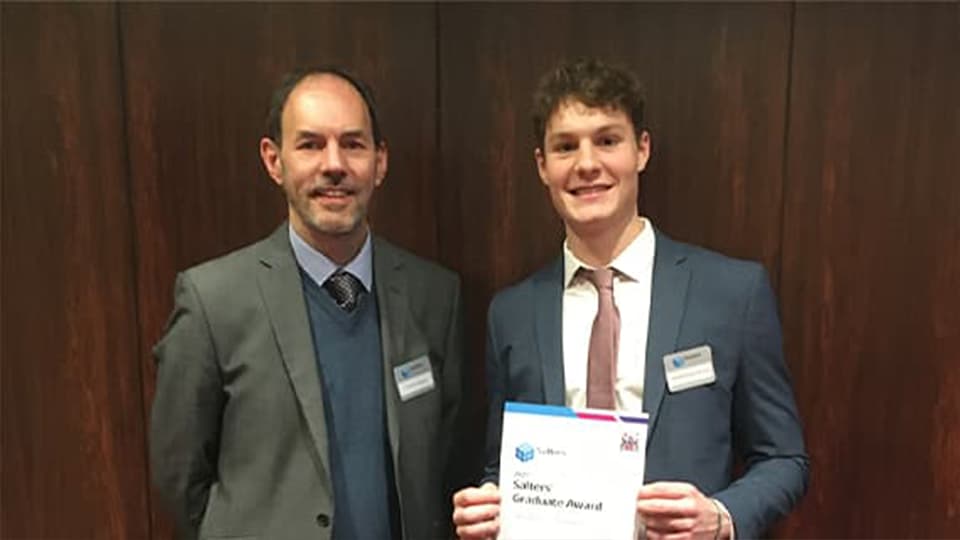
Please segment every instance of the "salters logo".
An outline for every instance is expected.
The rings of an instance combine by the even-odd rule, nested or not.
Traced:
[[[535,456],[566,456],[567,452],[562,449],[553,448],[545,446],[534,446],[530,443],[524,442],[516,447],[514,454],[516,459],[523,463],[533,460]]]
[[[533,459],[535,455],[535,450],[533,446],[528,443],[522,443],[516,447],[515,452],[515,457],[521,462],[527,462]]]

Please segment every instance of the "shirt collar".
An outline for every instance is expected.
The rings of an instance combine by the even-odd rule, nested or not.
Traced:
[[[291,224],[288,228],[290,241],[296,259],[301,268],[321,287],[331,275],[341,268],[358,278],[368,291],[372,291],[372,250],[371,235],[368,230],[365,240],[358,254],[343,267],[339,267],[323,253],[315,249],[298,235]]]
[[[632,280],[638,280],[653,264],[655,249],[655,236],[652,223],[646,217],[641,217],[643,227],[639,235],[608,265],[617,271],[617,273]],[[591,270],[595,268],[578,259],[569,248],[568,243],[565,239],[563,246],[564,278],[564,288],[569,287],[576,276],[579,269],[584,268]]]

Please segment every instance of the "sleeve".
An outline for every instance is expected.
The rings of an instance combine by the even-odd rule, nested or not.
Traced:
[[[171,511],[181,535],[185,538],[195,538],[205,511],[210,488],[216,477],[220,422],[224,399],[216,352],[208,321],[195,287],[187,274],[179,274],[175,288],[175,306],[167,325],[166,333],[154,349],[157,371],[156,390],[152,406],[150,426],[150,458],[153,480],[158,492]]]
[[[448,435],[442,455],[447,459],[446,471],[446,501],[451,500],[452,494],[461,484],[462,455],[465,426],[462,421],[463,401],[463,374],[464,355],[463,330],[464,320],[460,279],[456,278],[454,282],[452,294],[450,321],[445,340],[445,353],[442,380],[444,392],[443,417],[442,433]]]
[[[485,453],[485,463],[484,474],[480,484],[491,482],[499,485],[499,464],[502,429],[502,412],[507,393],[506,382],[507,367],[502,364],[506,355],[500,350],[497,327],[497,301],[495,297],[488,310],[487,326],[485,367],[488,402],[488,414]]]
[[[806,491],[809,471],[809,461],[804,445],[802,429],[783,353],[781,330],[775,298],[765,271],[760,267],[753,279],[743,318],[740,362],[735,385],[732,424],[735,443],[744,465],[744,474],[723,491],[713,494],[729,511],[739,538],[755,538],[763,535],[774,522],[789,512]]]

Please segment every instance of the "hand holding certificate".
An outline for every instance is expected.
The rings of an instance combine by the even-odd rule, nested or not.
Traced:
[[[500,460],[501,522],[500,539],[631,539],[636,537],[636,496],[643,483],[648,416],[623,416],[612,411],[578,410],[561,407],[507,402],[505,406]]]

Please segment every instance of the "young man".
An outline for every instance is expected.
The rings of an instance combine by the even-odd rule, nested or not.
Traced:
[[[560,66],[543,78],[535,95],[536,161],[540,177],[567,231],[561,255],[554,263],[495,296],[489,310],[487,353],[489,413],[486,473],[482,487],[461,489],[455,496],[453,519],[461,538],[490,538],[499,532],[499,457],[503,402],[507,400],[650,413],[645,484],[637,493],[636,510],[648,538],[749,538],[758,536],[794,506],[806,489],[808,466],[801,429],[784,360],[775,299],[763,267],[668,239],[638,212],[639,175],[650,156],[650,136],[643,126],[643,103],[637,83],[629,73],[589,60]],[[663,358],[668,354],[709,346],[717,381],[683,390],[669,391]],[[742,459],[744,474],[734,478],[734,462]]]
[[[286,193],[290,218],[269,237],[253,245],[183,272],[177,279],[174,309],[166,334],[154,350],[159,370],[151,424],[151,461],[155,484],[170,506],[183,537],[253,537],[277,539],[432,538],[449,533],[449,494],[445,485],[460,396],[461,328],[459,279],[454,274],[371,235],[367,220],[367,204],[387,172],[387,148],[379,128],[373,100],[366,86],[340,69],[316,68],[290,74],[275,93],[260,153],[268,174]]]

